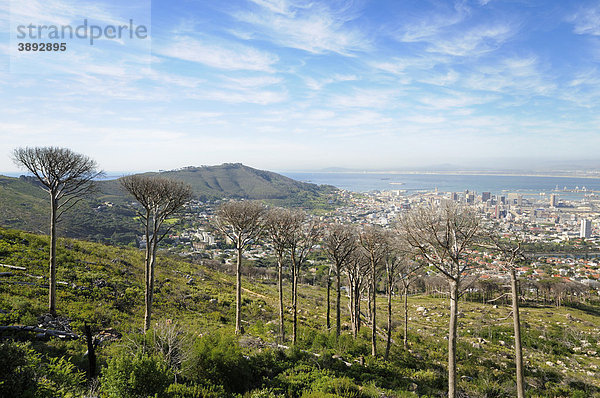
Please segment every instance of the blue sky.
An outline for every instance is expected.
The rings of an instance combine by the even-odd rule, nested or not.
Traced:
[[[0,6],[0,99],[0,171],[15,171],[8,154],[17,146],[62,145],[95,158],[106,171],[140,171],[237,162],[272,170],[301,170],[337,167],[368,169],[399,169],[448,163],[465,166],[511,168],[597,159],[600,139],[600,1],[533,0],[403,1],[200,0],[150,1],[13,0]],[[71,40],[65,53],[25,54],[16,53],[15,26],[20,23],[78,25],[85,19],[102,26],[130,21],[148,26],[150,34],[146,40],[100,40],[91,47],[85,40]]]

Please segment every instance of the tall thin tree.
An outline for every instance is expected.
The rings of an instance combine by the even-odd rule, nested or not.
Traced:
[[[356,251],[347,263],[346,269],[346,273],[348,281],[348,288],[350,296],[350,302],[349,306],[353,336],[356,339],[360,330],[361,323],[360,304],[365,281],[370,270],[370,263],[366,257],[360,252]]]
[[[473,244],[481,238],[480,218],[470,209],[451,202],[445,202],[438,206],[433,205],[429,207],[424,206],[415,208],[406,214],[401,225],[407,243],[419,251],[428,263],[432,264],[445,279],[448,284],[450,296],[450,315],[448,337],[448,398],[456,398],[456,342],[457,336],[458,302],[463,284],[463,279],[472,269],[474,264],[470,262],[468,256]]]
[[[306,215],[302,212],[297,211],[295,216],[296,222],[294,226],[290,231],[289,238],[289,248],[292,267],[293,282],[292,283],[292,306],[293,318],[292,341],[295,345],[297,341],[297,331],[298,291],[298,284],[302,267],[306,261],[308,256],[320,237],[321,233],[319,226],[313,221],[306,221]]]
[[[352,255],[357,248],[357,237],[354,228],[350,226],[341,224],[333,224],[328,229],[325,235],[324,243],[325,249],[334,266],[336,277],[336,336],[339,336],[341,332],[341,275],[344,268]]]
[[[56,315],[56,246],[57,236],[56,229],[62,215],[94,190],[94,180],[102,175],[102,171],[98,171],[97,163],[88,157],[74,152],[67,148],[51,147],[26,147],[15,149],[12,153],[12,157],[15,164],[30,171],[39,181],[42,185],[44,190],[50,194],[50,245],[49,268],[49,296],[48,309],[51,314]]]
[[[372,304],[371,311],[371,320],[372,324],[371,337],[371,351],[372,356],[377,356],[377,319],[376,314],[377,306],[376,302],[377,292],[377,283],[379,279],[380,270],[386,255],[387,255],[390,247],[389,240],[389,235],[379,227],[367,226],[359,235],[359,241],[365,255],[368,259],[370,264],[371,289],[371,300]]]
[[[183,207],[185,203],[192,199],[192,190],[190,186],[182,182],[153,175],[132,175],[123,177],[119,180],[121,185],[128,193],[132,195],[141,206],[141,210],[136,210],[144,230],[144,236],[146,244],[145,251],[145,299],[144,332],[150,330],[154,287],[154,279],[157,249],[159,244],[172,229],[174,225],[162,228],[165,221]]]
[[[241,280],[243,251],[253,242],[258,239],[263,229],[263,219],[266,209],[262,204],[252,201],[231,201],[221,205],[217,211],[216,218],[216,225],[218,229],[234,243],[237,252],[236,275],[236,322],[235,331],[238,335],[242,332],[241,323]]]
[[[397,272],[402,288],[404,316],[404,323],[403,344],[405,349],[408,349],[408,324],[409,320],[408,303],[408,297],[410,285],[421,276],[421,272],[424,268],[423,262],[414,260],[405,252],[403,256],[401,256]]]
[[[296,218],[294,214],[291,210],[280,208],[273,208],[266,213],[265,222],[265,231],[270,239],[277,257],[278,269],[279,322],[280,336],[281,343],[285,342],[284,304],[283,297],[283,267],[285,254],[288,249],[290,238],[290,232],[293,228],[296,222]]]
[[[517,277],[517,269],[520,263],[528,260],[522,247],[522,241],[516,236],[512,235],[512,238],[503,239],[498,232],[498,226],[494,225],[488,232],[490,243],[484,246],[493,250],[498,253],[502,261],[501,266],[510,274],[513,322],[515,355],[517,393],[518,398],[525,398],[525,388],[523,366],[523,358],[520,319],[519,303],[520,299],[519,288],[519,281]]]

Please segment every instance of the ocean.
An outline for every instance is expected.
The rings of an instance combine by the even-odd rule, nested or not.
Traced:
[[[441,192],[462,192],[466,190],[478,192],[490,192],[494,194],[509,193],[513,192],[525,195],[535,195],[551,193],[556,193],[564,197],[582,196],[593,191],[600,192],[600,178],[553,177],[547,176],[518,176],[486,175],[446,174],[403,174],[381,173],[349,173],[327,172],[285,172],[281,174],[300,181],[318,184],[328,184],[343,189],[356,192],[362,192],[392,190],[399,190],[408,192],[431,191],[437,189]]]

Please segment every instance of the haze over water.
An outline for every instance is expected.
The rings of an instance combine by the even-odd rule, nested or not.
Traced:
[[[585,187],[587,191],[600,191],[600,179],[595,178],[529,176],[474,175],[456,174],[401,174],[379,173],[345,173],[323,172],[285,172],[281,174],[300,181],[318,184],[328,184],[343,189],[356,192],[366,192],[376,190],[404,190],[408,192],[421,191],[432,191],[437,188],[440,192],[461,192],[466,190],[475,191],[479,193],[488,191],[497,194],[509,192],[518,192],[524,195],[555,192],[558,185],[558,194],[563,197],[581,197],[583,193],[563,192],[564,188],[571,191]]]

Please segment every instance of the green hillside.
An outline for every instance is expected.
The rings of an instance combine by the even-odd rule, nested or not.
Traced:
[[[331,209],[337,204],[335,194],[337,188],[300,182],[272,172],[259,170],[238,164],[225,164],[218,166],[190,167],[184,169],[151,174],[155,174],[184,181],[192,186],[196,198],[207,202],[227,198],[263,200],[276,205],[300,207],[312,209]],[[133,244],[140,228],[133,219],[135,215],[129,204],[132,200],[121,188],[118,180],[98,181],[98,191],[65,214],[62,220],[58,225],[59,233],[63,236],[114,244]],[[15,178],[0,176],[0,226],[19,229],[38,233],[47,233],[48,229],[49,207],[47,194],[32,177]]]
[[[264,200],[279,200],[302,204],[306,202],[321,200],[323,196],[331,193],[336,189],[331,186],[320,186],[315,184],[300,182],[273,172],[255,169],[238,163],[228,163],[216,166],[189,167],[171,171],[166,171],[158,173],[162,176],[181,180],[191,185],[195,193],[199,198],[212,199],[228,198]]]
[[[299,341],[294,349],[277,349],[277,291],[275,282],[263,276],[269,273],[260,263],[246,262],[242,314],[246,334],[239,340],[232,336],[235,316],[234,277],[222,271],[227,267],[222,263],[209,261],[204,265],[187,262],[175,257],[160,255],[157,266],[154,318],[156,331],[144,340],[136,331],[141,330],[143,311],[143,257],[141,251],[61,238],[58,247],[58,313],[81,336],[84,323],[90,324],[97,337],[108,336],[98,347],[99,366],[104,375],[100,382],[114,388],[116,369],[138,369],[136,376],[146,388],[156,388],[165,397],[242,397],[295,398],[444,396],[446,391],[447,301],[441,298],[419,295],[409,297],[411,350],[405,351],[401,344],[402,301],[396,297],[393,302],[396,327],[393,337],[395,343],[388,361],[370,358],[369,331],[366,325],[356,341],[350,335],[347,297],[343,296],[342,309],[343,331],[339,340],[325,330],[325,289],[321,286],[304,283],[299,286]],[[528,393],[530,397],[600,397],[600,309],[597,303],[589,303],[578,308],[545,306],[529,302],[522,310],[523,335]],[[495,305],[465,300],[460,303],[458,360],[459,392],[468,397],[515,397],[510,307],[499,302]],[[46,308],[47,237],[0,229],[0,263],[26,269],[0,267],[0,287],[0,325],[37,325]],[[36,396],[84,396],[87,389],[80,372],[86,369],[85,340],[80,338],[73,341],[33,339],[26,358],[38,358],[36,388],[48,387],[53,394]],[[143,357],[139,349],[156,351],[155,339],[149,347],[147,338],[179,341],[177,349],[185,354],[181,367],[164,365],[163,354]],[[382,291],[378,303],[378,325],[385,330],[385,300]],[[100,393],[96,387],[96,396],[116,396],[107,389]],[[312,271],[305,269],[306,282],[315,280]],[[51,365],[58,361],[65,370],[60,373]],[[284,299],[288,300],[290,286],[286,279]],[[0,356],[0,367],[6,366],[7,357]],[[9,348],[0,343],[3,356]],[[162,388],[156,381],[166,379]]]

